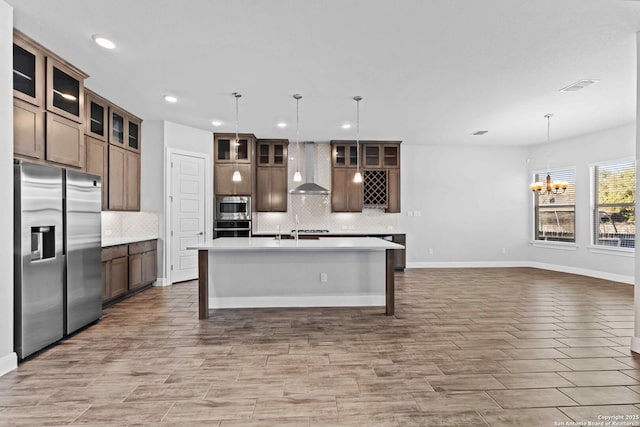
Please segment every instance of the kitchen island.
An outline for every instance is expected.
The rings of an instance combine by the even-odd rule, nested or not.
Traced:
[[[209,308],[292,307],[368,306],[384,306],[386,315],[394,315],[394,250],[403,246],[382,239],[366,237],[301,239],[279,240],[273,238],[249,237],[245,238],[219,238],[189,249],[197,249],[199,253],[199,315],[201,319],[207,318]]]

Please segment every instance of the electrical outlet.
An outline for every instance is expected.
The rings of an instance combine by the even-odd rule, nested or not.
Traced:
[[[323,282],[327,282],[328,278],[327,273],[320,273],[320,281]]]
[[[421,217],[421,211],[414,211],[414,216],[417,217]]]
[[[502,254],[506,254],[506,248],[503,247],[501,250]]]
[[[429,248],[428,251],[429,255],[433,255],[434,251],[433,252],[433,248]]]

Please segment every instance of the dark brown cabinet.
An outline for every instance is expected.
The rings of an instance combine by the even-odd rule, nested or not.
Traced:
[[[261,212],[287,212],[287,207],[288,145],[288,140],[258,140],[256,152],[256,211]]]
[[[81,124],[76,122],[49,112],[46,112],[46,138],[45,159],[50,162],[58,163],[62,165],[84,169],[84,138]]]
[[[237,146],[235,140],[235,134],[214,134],[214,192],[216,196],[235,195],[252,195],[254,175],[254,165],[253,161],[254,155],[255,136],[251,134],[240,134]],[[237,171],[240,173],[241,181],[233,181],[233,174]]]
[[[103,272],[102,282],[103,286],[102,297],[103,301],[107,301],[122,296],[128,292],[128,244],[108,247],[102,249],[102,274]]]
[[[18,156],[23,156],[30,160],[43,160],[45,151],[44,118],[44,110],[40,107],[33,105],[19,99],[14,99],[14,154]]]
[[[332,178],[331,201],[333,212],[361,212],[363,207],[362,183],[355,183],[354,179],[356,172],[356,168],[334,168],[332,171]]]
[[[85,136],[85,171],[88,173],[100,176],[102,184],[102,210],[108,210],[108,205],[108,146],[106,142],[94,138],[90,136]]]
[[[157,252],[157,244],[156,240],[151,240],[129,244],[129,282],[128,287],[129,291],[134,291],[153,282],[157,279],[157,270],[156,266]]]
[[[139,211],[140,207],[140,155],[120,147],[110,145],[108,149],[109,150],[108,183],[108,205],[110,210],[116,210]]]
[[[332,212],[361,212],[363,207],[363,192],[362,183],[356,183],[353,181],[357,171],[358,161],[358,148],[355,142],[343,142],[331,141],[332,157],[332,177],[331,200]]]
[[[237,144],[235,134],[214,134],[214,147],[215,163],[252,163],[253,153],[253,149],[255,142],[255,136],[252,134],[239,134]]]
[[[331,196],[333,212],[361,212],[363,208],[382,208],[388,213],[400,213],[400,142],[392,141],[360,141],[359,149],[354,141],[332,141],[332,192]],[[358,162],[363,176],[363,182],[359,184],[352,182],[358,166]]]
[[[112,302],[137,291],[157,280],[157,240],[151,240],[102,248],[102,268],[103,290],[102,295],[103,303]]]

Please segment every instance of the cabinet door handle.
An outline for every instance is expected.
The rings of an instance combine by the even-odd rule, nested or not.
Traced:
[[[199,232],[198,235],[203,235],[204,233],[203,232]]]

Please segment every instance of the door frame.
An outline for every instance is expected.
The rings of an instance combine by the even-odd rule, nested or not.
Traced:
[[[213,206],[212,183],[212,168],[210,155],[206,153],[189,151],[167,147],[165,153],[165,169],[167,172],[165,176],[165,239],[163,261],[166,280],[165,285],[172,285],[171,268],[172,243],[171,228],[173,214],[172,209],[171,193],[172,183],[171,158],[174,154],[204,159],[205,163],[204,178],[205,205],[204,209],[205,221],[204,240],[206,241],[212,238],[213,222],[212,212]]]

